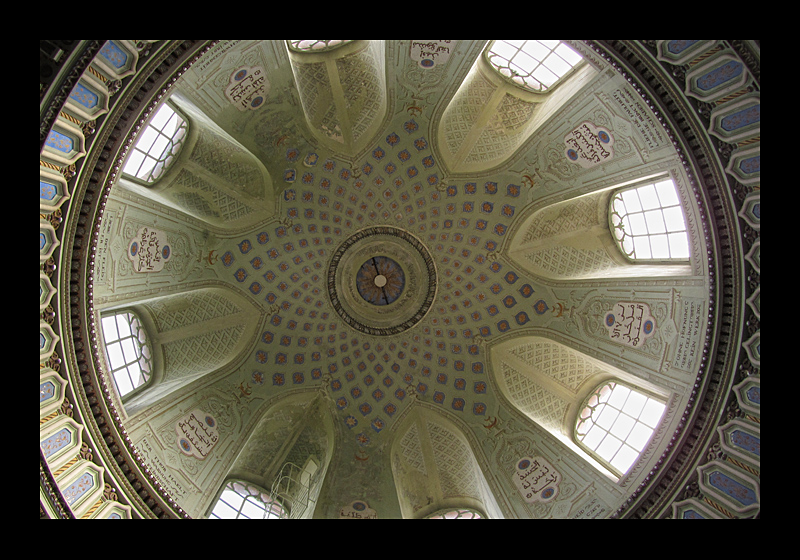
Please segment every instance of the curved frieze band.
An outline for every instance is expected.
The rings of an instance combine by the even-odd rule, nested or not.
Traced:
[[[737,217],[752,189],[738,183],[724,172],[736,148],[707,134],[712,105],[685,96],[682,83],[687,69],[657,60],[656,42],[610,41],[589,43],[596,53],[622,74],[659,115],[684,161],[688,175],[693,178],[698,205],[705,211],[709,268],[714,276],[713,308],[708,314],[709,332],[694,390],[693,404],[686,410],[680,430],[674,434],[671,446],[649,477],[614,517],[664,517],[674,502],[695,497],[686,488],[697,485],[696,468],[718,441],[717,426],[727,421],[726,415],[740,415],[732,388],[748,376],[758,376],[758,367],[742,344],[760,329],[760,317],[742,303],[759,290],[758,272],[745,271],[747,256],[758,242],[758,232]],[[46,217],[61,226],[54,228],[60,245],[42,268],[58,291],[59,303],[44,320],[53,330],[66,325],[71,332],[61,332],[47,363],[62,364],[61,374],[70,376],[66,405],[88,432],[85,436],[97,456],[88,458],[108,469],[106,482],[115,483],[120,502],[132,505],[145,518],[188,517],[157,482],[129,441],[98,374],[97,337],[93,322],[91,265],[96,247],[97,232],[107,196],[135,130],[185,70],[213,43],[205,41],[166,41],[153,44],[149,56],[143,56],[138,72],[124,78],[113,96],[109,112],[94,122],[85,147],[88,155],[65,174],[72,196],[56,215]],[[412,236],[397,239],[407,252],[415,253],[428,274],[420,301],[415,301],[409,316],[377,330],[354,318],[342,303],[333,307],[352,328],[370,334],[391,334],[411,328],[427,312],[436,293],[436,269],[424,245]],[[40,113],[41,143],[58,118],[58,111],[104,41],[91,41],[54,83],[49,110]],[[361,231],[341,245],[331,258],[327,279],[332,302],[340,293],[339,265],[357,245],[370,235],[394,236],[389,227],[376,231]],[[52,514],[68,518],[71,510],[44,458],[40,456],[40,497],[48,492]],[[760,80],[759,64],[746,45],[731,41],[726,44],[738,55],[758,84]],[[409,287],[406,273],[403,288],[385,308],[400,302]],[[368,261],[359,257],[358,267]],[[403,262],[385,254],[399,265]]]
[[[737,372],[734,368],[744,354],[740,337],[744,318],[739,303],[742,299],[742,272],[739,267],[742,257],[735,204],[737,193],[725,173],[726,157],[733,149],[707,135],[708,107],[683,95],[680,80],[686,70],[655,60],[655,41],[647,49],[635,42],[610,41],[592,44],[596,51],[622,73],[655,110],[663,116],[662,121],[684,161],[685,170],[695,182],[693,186],[699,207],[706,210],[705,232],[709,249],[708,262],[710,272],[716,280],[712,285],[710,300],[714,305],[707,318],[710,327],[702,357],[703,363],[696,379],[692,405],[685,411],[680,432],[673,435],[672,444],[639,492],[615,513],[616,517],[651,517],[665,511],[687,480],[695,477],[694,466],[707,451],[719,418],[733,399],[730,390]]]

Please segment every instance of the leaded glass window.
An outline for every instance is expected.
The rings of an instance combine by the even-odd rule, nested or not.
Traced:
[[[269,494],[257,486],[238,480],[231,480],[227,484],[209,517],[211,519],[272,519],[287,518],[287,513],[281,504],[271,498]]]
[[[636,461],[649,442],[664,413],[665,403],[649,395],[615,381],[608,381],[597,387],[586,400],[581,408],[576,422],[574,436],[578,443],[593,456],[619,476],[624,475]]]
[[[496,40],[491,42],[486,51],[486,59],[501,75],[518,85],[534,92],[545,92],[557,83],[582,61],[582,57],[567,44],[557,40]]]
[[[154,182],[161,177],[172,163],[182,147],[187,131],[188,126],[185,120],[168,104],[164,103],[156,112],[147,125],[139,132],[135,143],[123,168],[123,172],[148,183]]]
[[[426,519],[482,519],[483,517],[477,510],[466,508],[456,508],[454,509],[447,509],[438,511],[426,517]]]
[[[688,234],[683,209],[674,183],[670,178],[654,183],[619,191],[612,198],[610,205],[610,225],[614,236],[622,252],[628,257],[635,260],[687,260],[690,255]]]
[[[139,318],[133,312],[120,312],[102,317],[101,323],[106,356],[120,396],[124,396],[144,384],[150,379],[152,371],[151,351],[147,341],[147,336]]]
[[[348,40],[289,40],[288,43],[292,50],[303,52],[322,52],[334,49],[352,41]]]

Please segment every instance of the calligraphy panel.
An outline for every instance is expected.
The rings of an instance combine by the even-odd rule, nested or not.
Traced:
[[[513,479],[516,486],[527,503],[549,502],[556,498],[559,492],[559,487],[562,477],[547,460],[541,457],[525,457],[518,461]]]
[[[139,229],[136,236],[130,242],[128,248],[128,256],[133,264],[135,271],[143,273],[156,272],[162,270],[165,264],[171,258],[171,249],[165,232],[145,226]]]
[[[225,91],[226,96],[240,111],[255,110],[262,106],[265,100],[269,87],[269,83],[267,79],[265,70],[260,67],[245,67],[240,68],[233,72],[230,78],[229,83]]]
[[[612,309],[605,315],[604,324],[612,341],[632,347],[638,347],[654,334],[656,326],[655,320],[652,316],[649,305],[644,303],[621,301],[615,304]]]
[[[377,519],[377,512],[369,506],[366,502],[358,500],[353,502],[347,506],[340,508],[339,513],[339,519]]]
[[[588,121],[584,121],[564,137],[566,157],[571,161],[580,165],[585,168],[591,168],[612,158],[614,154],[613,148],[614,139],[608,130],[596,126]]]
[[[176,441],[180,450],[185,454],[200,459],[206,458],[220,438],[215,418],[199,409],[195,409],[186,415],[177,422],[175,428],[177,436]]]
[[[411,42],[410,53],[411,59],[417,62],[421,68],[432,69],[435,65],[445,63],[449,58],[452,51],[452,45],[453,41],[447,40],[417,40]]]

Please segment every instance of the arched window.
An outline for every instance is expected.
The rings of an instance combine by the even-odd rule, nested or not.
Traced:
[[[575,440],[595,458],[619,476],[625,475],[644,449],[662,418],[665,408],[665,403],[637,390],[626,386],[617,381],[608,381],[598,386],[588,397],[579,410],[574,432]]]
[[[426,519],[483,519],[482,514],[476,510],[468,508],[457,508],[455,509],[446,509],[438,511],[426,517]]]
[[[120,395],[123,396],[146,383],[150,379],[152,371],[151,350],[148,345],[146,333],[139,318],[133,312],[120,312],[102,317],[101,324],[107,360]]]
[[[267,492],[255,485],[238,480],[230,480],[226,486],[209,516],[210,519],[273,519],[288,518],[287,513],[282,505],[271,498]]]
[[[690,256],[687,229],[683,211],[675,185],[670,178],[654,183],[619,191],[612,198],[610,204],[610,227],[621,251],[628,257],[635,260],[687,260]]]
[[[291,49],[300,52],[323,52],[340,46],[350,42],[349,40],[289,40],[288,43]]]
[[[187,131],[187,123],[169,104],[164,103],[156,112],[145,128],[139,132],[138,137],[123,168],[123,172],[133,176],[148,183],[154,182],[164,173],[180,150]]]
[[[522,87],[535,92],[545,92],[552,87],[582,61],[582,57],[567,44],[557,40],[496,40],[491,42],[485,52],[488,62],[503,76]]]

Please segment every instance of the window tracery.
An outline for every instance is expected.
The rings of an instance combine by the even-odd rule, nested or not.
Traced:
[[[425,519],[484,519],[483,515],[477,510],[469,508],[455,508],[451,509],[443,509],[425,517]]]
[[[291,49],[300,52],[321,52],[328,51],[348,43],[352,41],[349,40],[289,40],[287,43]]]
[[[493,40],[485,51],[486,59],[498,73],[523,88],[536,92],[544,92],[552,88],[575,67],[582,61],[582,57],[565,43],[557,40]]]
[[[611,228],[614,238],[623,254],[634,260],[687,260],[689,256],[689,243],[686,222],[680,200],[674,182],[669,178],[654,183],[619,191],[612,196],[610,204],[609,215]]]
[[[123,396],[144,385],[150,380],[152,372],[152,357],[145,330],[138,316],[129,310],[102,317],[101,322],[106,355],[110,369],[120,395]]]
[[[636,461],[649,442],[664,413],[666,406],[664,402],[615,380],[611,380],[601,384],[592,392],[579,409],[574,431],[575,441],[591,455],[619,476],[624,475]]]
[[[133,176],[147,183],[152,183],[159,179],[172,163],[182,147],[188,128],[187,122],[168,104],[164,103],[156,112],[144,129],[140,132],[123,168],[123,173]]]
[[[283,506],[272,498],[266,491],[255,485],[239,480],[230,480],[223,491],[209,516],[209,519],[280,519],[288,516]]]

